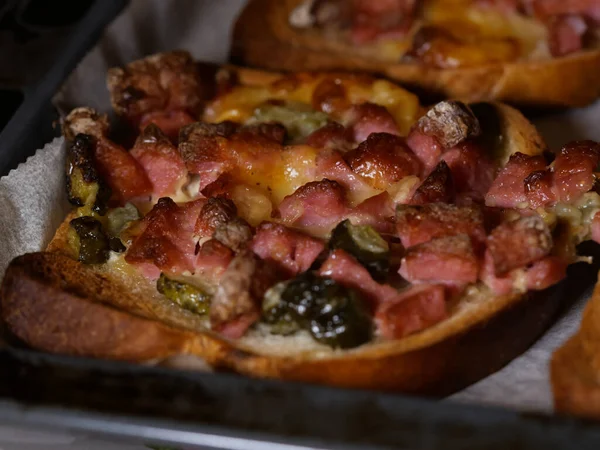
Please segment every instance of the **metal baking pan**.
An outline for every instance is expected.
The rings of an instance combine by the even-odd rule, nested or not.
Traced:
[[[338,389],[270,380],[258,380],[225,373],[205,373],[178,371],[165,368],[46,354],[10,344],[0,350],[0,421],[40,427],[52,427],[89,432],[157,444],[236,449],[373,448],[417,449],[470,449],[543,448],[547,450],[574,448],[583,449],[600,449],[600,426],[575,419],[536,415],[365,391]],[[22,87],[23,101],[0,134],[0,174],[4,175],[52,138],[56,132],[50,125],[57,117],[49,102],[66,77],[99,37],[103,29],[126,4],[126,0],[96,0],[76,26],[44,76]],[[553,291],[555,296],[568,291],[572,299],[594,282],[598,266],[582,266],[573,269],[568,279]]]
[[[11,65],[12,59],[0,62],[3,69],[0,78],[0,125],[6,123],[4,127],[0,126],[0,176],[4,175],[56,136],[59,131],[52,126],[59,117],[51,103],[51,99],[66,78],[78,63],[98,40],[107,24],[127,5],[128,0],[81,0],[76,3],[89,3],[88,11],[71,27],[62,27],[53,31],[38,24],[25,23],[26,6],[35,3],[42,8],[49,8],[48,3],[52,3],[55,7],[75,8],[75,5],[67,0],[49,2],[45,0],[1,0],[0,5],[0,17],[11,14],[18,17],[4,18],[4,22],[10,20],[11,26],[20,28],[15,32],[26,42],[28,33],[38,33],[40,40],[46,38],[56,40],[56,45],[47,47],[51,57],[50,64],[41,65],[35,59],[39,54],[19,58],[22,73],[11,76],[11,71],[4,68]],[[14,112],[8,108],[8,104],[14,104]],[[12,51],[17,54],[20,49],[18,45]],[[44,47],[38,49],[40,54],[44,52]],[[58,46],[61,51],[51,51]],[[23,44],[24,50],[30,48]],[[12,7],[13,11],[6,11]]]

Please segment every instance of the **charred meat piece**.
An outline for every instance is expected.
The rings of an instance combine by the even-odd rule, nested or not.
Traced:
[[[216,229],[221,225],[225,224],[237,217],[237,209],[233,201],[223,197],[218,196],[209,198],[202,208],[195,225],[195,235],[203,237],[212,236]]]
[[[554,164],[554,189],[560,202],[571,202],[575,200],[582,194],[592,189],[596,178],[594,174],[600,161],[600,144],[592,141],[574,141],[564,146],[556,157]]]
[[[525,192],[529,208],[534,209],[545,205],[554,203],[557,198],[553,189],[553,175],[551,170],[546,169],[544,170],[537,170],[530,173],[523,181],[525,189]]]
[[[445,161],[441,161],[416,190],[412,198],[410,203],[416,205],[439,202],[448,203],[454,199],[455,189],[451,170]]]
[[[110,199],[111,193],[110,189],[103,180],[96,167],[94,159],[94,148],[96,144],[96,139],[90,135],[78,134],[73,139],[67,146],[66,168],[67,182],[67,191],[69,203],[81,207],[86,206],[90,208],[90,211],[101,215],[105,214],[108,200]]]
[[[280,204],[278,210],[279,216],[286,225],[306,227],[327,233],[343,218],[348,211],[344,189],[339,183],[326,179],[319,181],[309,182],[298,188],[293,194],[286,196]]]
[[[315,148],[323,148],[344,149],[349,148],[351,144],[347,136],[346,129],[340,124],[336,122],[329,122],[324,126],[316,130],[306,138],[306,144]]]
[[[124,117],[137,126],[145,114],[157,111],[184,111],[196,116],[201,103],[201,88],[197,68],[190,54],[183,51],[173,51],[149,56],[141,60],[135,61],[122,68],[113,68],[108,70],[107,83],[113,107],[117,114]]]
[[[535,215],[521,218],[515,221],[502,223],[491,232],[487,239],[487,247],[493,259],[496,275],[502,275],[514,269],[526,266],[541,259],[550,253],[553,243],[551,233],[541,216]]]
[[[126,262],[146,268],[154,266],[156,270],[147,273],[153,278],[158,278],[161,272],[181,273],[187,270],[193,273],[196,257],[196,246],[193,237],[195,224],[200,211],[206,200],[201,199],[178,205],[170,198],[166,197],[160,199],[152,209],[139,224],[139,233],[130,246],[125,256]]]
[[[309,269],[313,263],[324,249],[325,245],[322,241],[300,232],[272,222],[265,222],[260,224],[252,241],[251,246],[252,250],[262,259],[272,262],[287,276],[294,276]]]
[[[372,133],[385,133],[396,136],[400,134],[398,126],[392,114],[383,106],[369,102],[365,102],[361,104],[354,105],[348,109],[344,116],[346,124],[355,142],[360,143],[366,140]]]
[[[221,277],[220,282],[210,307],[210,319],[212,328],[227,337],[239,339],[246,331],[259,317],[259,304],[268,288],[277,282],[276,272],[273,268],[257,258],[251,250],[247,249],[239,252],[233,259]]]
[[[527,200],[527,194],[525,184],[525,180],[532,172],[537,171],[544,170],[546,166],[545,158],[540,155],[531,156],[517,152],[511,156],[505,167],[502,168],[495,179],[485,197],[486,206],[513,208],[523,206]]]
[[[210,236],[220,242],[234,251],[238,251],[248,243],[252,237],[252,230],[249,224],[244,220],[237,216],[237,209],[234,203],[229,199],[220,196],[209,198],[202,208],[195,224],[195,235],[202,237]]]
[[[283,144],[286,138],[287,129],[283,124],[276,122],[270,122],[268,123],[261,123],[248,125],[244,126],[239,129],[240,133],[252,136],[260,136],[273,141],[279,144]]]
[[[237,217],[232,220],[217,225],[213,234],[213,238],[217,240],[233,250],[238,251],[247,246],[252,238],[252,229],[248,223],[242,218]]]
[[[442,203],[432,203],[419,206],[399,205],[396,212],[396,224],[398,236],[406,249],[413,246],[433,239],[461,234],[466,234],[470,236],[475,247],[485,242],[485,233],[482,210],[474,206],[459,206]]]
[[[252,125],[240,127],[232,122],[224,122],[219,124],[198,123],[189,125],[183,128],[180,133],[179,150],[189,172],[200,176],[200,191],[223,175],[235,170],[252,173],[268,170],[281,155],[283,148],[281,144],[285,136],[285,129],[282,125],[271,123]]]
[[[345,154],[345,159],[353,172],[363,177],[369,185],[379,190],[383,190],[406,176],[420,174],[420,162],[400,137],[385,133],[373,133],[355,149]]]
[[[478,281],[479,263],[468,234],[460,234],[460,235],[445,237],[432,240],[410,248],[403,259],[399,273],[407,280],[411,282],[431,282],[454,286],[460,286]]]
[[[381,304],[375,314],[375,322],[381,336],[390,339],[398,339],[426,328],[446,318],[447,313],[445,289],[443,285],[429,284],[413,285],[401,292],[392,300]]]
[[[487,156],[478,144],[470,140],[459,144],[451,149],[443,153],[442,158],[447,164],[451,171],[457,198],[469,198],[479,203],[483,202],[485,196],[493,182],[496,170],[496,166]]]
[[[109,128],[109,123],[106,115],[97,113],[94,109],[86,107],[80,107],[72,110],[63,120],[61,125],[62,133],[67,140],[73,140],[79,134],[84,134],[92,136],[99,139],[107,135]]]
[[[216,124],[212,124],[200,122],[194,123],[184,127],[180,130],[178,151],[186,165],[187,170],[191,173],[199,174],[202,182],[200,188],[200,190],[217,179],[221,174],[231,170],[234,166],[231,156],[225,149],[221,141],[223,138],[227,138],[234,134],[238,128],[238,125],[232,122],[228,121]]]
[[[154,124],[152,123],[145,128],[137,139],[130,153],[144,169],[153,187],[153,193],[159,196],[167,196],[175,193],[176,189],[181,186],[187,177],[187,172],[184,163],[175,147],[167,136]]]
[[[444,148],[451,148],[468,138],[478,136],[481,132],[480,125],[477,119],[469,107],[463,103],[458,101],[442,101],[434,106],[422,117],[418,121],[415,126],[418,131],[429,136],[435,137]]]

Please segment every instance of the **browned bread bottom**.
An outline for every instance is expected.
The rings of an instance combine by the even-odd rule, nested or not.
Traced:
[[[482,300],[485,304],[437,329],[398,341],[369,345],[353,351],[335,352],[325,356],[307,355],[282,356],[265,354],[234,341],[227,341],[209,332],[200,332],[164,324],[172,321],[169,317],[162,319],[139,298],[111,278],[58,253],[43,252],[24,255],[15,259],[8,268],[0,292],[2,300],[1,317],[11,332],[31,346],[50,352],[134,361],[156,360],[179,354],[201,355],[212,366],[253,376],[275,378],[348,387],[398,391],[438,396],[451,393],[497,370],[526,349],[549,326],[559,304],[559,297],[546,291],[523,297],[491,298]]]

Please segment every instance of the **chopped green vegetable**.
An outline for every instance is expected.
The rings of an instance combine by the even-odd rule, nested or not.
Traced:
[[[298,142],[316,130],[326,125],[328,121],[328,117],[325,113],[313,110],[310,106],[302,103],[289,102],[284,104],[276,104],[266,103],[256,108],[254,112],[254,120],[258,122],[278,122],[285,126],[291,142]]]
[[[276,284],[265,293],[262,307],[264,320],[271,325],[271,333],[281,335],[290,335],[301,329],[298,323],[287,309],[286,303],[281,301],[281,295],[286,289],[288,282],[281,282]]]
[[[157,281],[157,290],[169,299],[183,308],[188,310],[196,314],[207,314],[210,304],[210,296],[199,288],[191,284],[169,278],[163,273],[162,273]]]
[[[132,222],[140,219],[141,215],[135,206],[131,202],[122,207],[111,209],[107,214],[107,231],[110,236],[118,238],[123,230]]]
[[[91,136],[79,133],[69,145],[67,151],[67,163],[66,167],[67,179],[67,191],[69,202],[85,209],[83,215],[89,215],[96,214],[103,215],[106,213],[107,203],[111,195],[110,189],[101,178],[95,166],[93,159],[93,154],[95,143],[95,138]]]
[[[82,216],[70,221],[70,227],[75,231],[75,235],[71,234],[70,242],[75,247],[74,249],[80,261],[86,264],[100,264],[106,262],[109,257],[110,244],[108,238],[103,231],[101,223],[97,220],[88,216]]]
[[[389,269],[389,247],[387,242],[371,226],[359,225],[354,225],[348,220],[344,220],[336,226],[332,233],[329,245],[330,249],[341,249],[347,252],[354,257],[366,268],[375,280],[382,281],[386,279]]]
[[[372,332],[372,323],[361,297],[354,290],[347,288],[328,278],[321,277],[312,272],[306,272],[293,279],[275,286],[266,298],[263,307],[263,320],[271,325],[274,333],[288,334],[299,329],[304,329],[310,332],[313,338],[319,342],[333,347],[350,348],[358,346],[370,340]]]

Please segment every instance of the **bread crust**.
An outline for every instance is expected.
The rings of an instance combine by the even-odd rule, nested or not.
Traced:
[[[560,303],[560,296],[545,291],[526,296],[514,295],[490,299],[484,306],[460,319],[399,341],[370,345],[350,352],[336,353],[324,358],[309,354],[296,357],[286,357],[266,355],[221,338],[210,332],[196,332],[166,325],[140,306],[143,302],[114,280],[57,252],[43,252],[24,255],[13,260],[7,270],[0,292],[2,300],[1,316],[10,331],[17,337],[32,346],[49,352],[133,361],[157,360],[180,354],[191,354],[200,356],[217,369],[226,369],[252,376],[325,384],[343,387],[377,389],[438,396],[449,394],[497,370],[526,349],[549,325]]]
[[[550,366],[550,374],[554,398],[555,410],[560,413],[564,413],[599,420],[600,416],[600,297],[600,281],[596,286],[593,294],[584,310],[580,328],[577,333],[573,336],[553,354]]]
[[[418,88],[434,94],[466,101],[497,100],[523,105],[563,107],[586,106],[600,96],[600,81],[596,75],[600,69],[600,49],[585,50],[563,57],[537,61],[529,61],[504,64],[488,64],[480,66],[451,69],[437,69],[418,64],[402,63],[393,64],[370,58],[355,47],[333,40],[314,30],[296,30],[289,23],[290,12],[303,0],[250,0],[237,20],[233,35],[231,58],[235,63],[276,70],[294,71],[301,70],[358,70],[380,74],[414,88]]]

